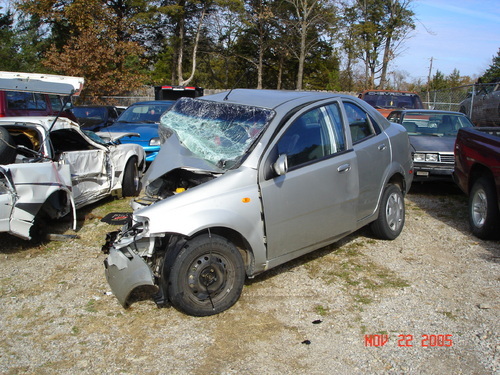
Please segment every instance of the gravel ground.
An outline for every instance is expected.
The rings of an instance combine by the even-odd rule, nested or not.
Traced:
[[[381,241],[373,238],[368,229],[362,229],[341,241],[247,281],[239,302],[226,312],[213,317],[195,318],[184,315],[172,308],[157,308],[151,300],[139,301],[125,311],[110,292],[104,276],[102,262],[105,257],[100,250],[106,232],[115,229],[99,220],[105,213],[127,207],[126,202],[109,200],[81,211],[77,239],[35,246],[4,234],[0,235],[0,374],[273,374],[307,373],[312,374],[394,373],[417,374],[500,374],[499,300],[500,284],[500,243],[477,240],[469,234],[466,217],[466,199],[452,184],[434,185],[415,185],[406,199],[407,214],[405,230],[395,241]]]

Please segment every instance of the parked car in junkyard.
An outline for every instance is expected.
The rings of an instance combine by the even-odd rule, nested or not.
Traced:
[[[421,98],[416,92],[393,90],[366,90],[357,95],[359,98],[365,101],[376,109],[386,118],[393,110],[402,109],[400,110],[409,109],[423,109],[424,107]]]
[[[228,92],[196,98],[181,98],[162,116],[160,128],[162,149],[142,180],[147,194],[133,201],[134,215],[121,230],[108,234],[103,251],[109,254],[105,261],[105,274],[113,292],[124,307],[134,300],[134,290],[139,287],[142,294],[151,293],[158,305],[170,304],[185,313],[198,316],[216,314],[229,308],[238,300],[246,276],[250,277],[333,242],[368,224],[379,238],[394,239],[401,233],[405,219],[404,197],[412,182],[412,163],[407,132],[400,124],[391,123],[366,103],[352,96],[328,93],[238,89]]]
[[[119,110],[114,106],[90,105],[86,105],[84,106],[73,106],[70,110],[76,118],[82,129],[89,130],[96,132],[107,126],[111,126],[119,116]]]
[[[388,120],[402,124],[408,132],[412,149],[413,160],[414,164],[414,181],[450,180],[454,169],[454,145],[458,130],[462,128],[466,128],[474,126],[466,115],[459,112],[432,110],[400,110],[389,113]]]
[[[476,236],[483,239],[500,239],[500,127],[476,127],[474,128],[466,128],[459,130],[455,145],[455,169],[453,175],[455,181],[460,188],[468,197],[468,208],[469,222],[472,233]]]
[[[76,229],[76,209],[92,203],[112,194],[121,194],[127,196],[139,195],[140,187],[140,178],[145,166],[145,153],[139,145],[120,145],[116,139],[106,143],[93,132],[81,130],[78,124],[66,118],[50,116],[0,117],[0,204],[3,208],[0,212],[0,232],[7,232],[24,239],[41,239],[44,230],[43,225],[46,218],[57,219],[73,212],[73,229]],[[31,92],[54,93],[70,95],[74,93],[83,82],[83,78],[58,76],[42,79],[38,76],[27,73],[17,80],[23,85],[23,89]],[[7,79],[0,74],[0,88]]]
[[[141,145],[144,149],[146,153],[146,160],[148,163],[154,160],[160,149],[160,141],[158,133],[158,127],[161,115],[170,108],[174,101],[172,100],[157,100],[155,101],[148,101],[135,103],[128,107],[118,118],[113,124],[100,130],[103,133],[133,133],[136,135],[121,138],[121,143],[132,143]]]
[[[467,98],[460,103],[460,112],[467,114],[475,125],[480,126],[500,126],[500,80],[499,82],[487,84],[476,84],[474,92]]]

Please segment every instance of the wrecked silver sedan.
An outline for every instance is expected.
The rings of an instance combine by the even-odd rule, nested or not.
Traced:
[[[130,196],[138,195],[140,188],[140,179],[145,163],[144,150],[139,146],[130,144],[122,145],[115,140],[104,141],[94,133],[81,130],[78,124],[66,118],[26,116],[0,118],[0,204],[3,208],[0,212],[0,232],[7,232],[24,239],[40,238],[43,233],[42,225],[46,218],[60,218],[73,212],[73,229],[77,229],[75,209],[94,202],[115,193]],[[14,78],[16,89],[37,92],[49,92],[53,94],[71,94],[73,85],[64,81],[65,76],[45,76],[42,81],[40,75],[31,75],[30,77]],[[9,82],[10,78],[4,78],[4,72],[0,72],[0,87],[5,88],[4,82]]]
[[[118,231],[108,234],[103,251],[109,254],[105,262],[105,274],[113,292],[121,304],[126,307],[134,300],[149,295],[161,306],[169,303],[186,314],[201,316],[216,314],[230,308],[239,299],[245,279],[331,243],[368,224],[379,238],[395,239],[403,229],[405,217],[404,196],[412,183],[412,164],[407,133],[402,126],[389,122],[370,106],[355,97],[326,93],[239,89],[196,99],[179,99],[161,119],[160,134],[163,143],[160,152],[143,179],[146,195],[133,201],[133,218]]]

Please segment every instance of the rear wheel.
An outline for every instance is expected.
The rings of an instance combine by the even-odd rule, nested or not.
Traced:
[[[127,163],[125,167],[124,172],[122,186],[122,192],[124,196],[137,196],[140,191],[140,183],[138,166],[136,158],[131,158]]]
[[[487,177],[480,177],[473,185],[469,198],[468,210],[469,212],[469,221],[472,233],[478,238],[487,239],[495,239],[499,237],[500,219],[500,215],[497,203],[497,199],[495,189],[493,184]]]
[[[231,307],[240,298],[245,278],[244,265],[241,255],[235,246],[225,238],[215,235],[203,235],[190,240],[180,251],[169,270],[168,295],[170,301],[174,307],[190,315],[197,316],[205,316],[217,314]]]
[[[398,237],[404,227],[405,217],[405,211],[404,198],[401,189],[392,183],[385,188],[382,198],[378,217],[371,225],[372,230],[376,236],[381,239],[392,240]]]

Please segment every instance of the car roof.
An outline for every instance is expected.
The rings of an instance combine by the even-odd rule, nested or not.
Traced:
[[[395,110],[390,113],[401,113],[405,114],[410,113],[415,113],[434,114],[450,114],[466,116],[463,113],[455,111],[441,110],[420,109],[410,109],[406,110]]]
[[[365,90],[361,92],[361,94],[371,92],[390,93],[400,93],[413,94],[417,94],[417,93],[412,91],[398,90],[388,90],[372,89],[368,89],[370,90]]]
[[[127,107],[129,108],[133,106],[140,105],[147,105],[164,104],[169,105],[175,102],[175,100],[154,100],[150,101],[146,101],[138,102],[134,103]]]
[[[12,72],[0,71],[0,90],[32,92],[50,94],[78,96],[83,88],[84,78],[80,77],[74,77],[57,75],[30,73]]]
[[[338,97],[353,98],[355,97],[343,94],[326,92],[314,92],[278,90],[243,89],[236,89],[228,91],[196,98],[196,100],[203,100],[221,102],[243,105],[247,105],[271,109],[275,109],[284,104],[292,102],[297,105],[318,101],[325,99]]]

